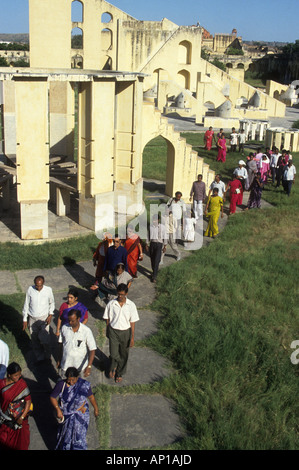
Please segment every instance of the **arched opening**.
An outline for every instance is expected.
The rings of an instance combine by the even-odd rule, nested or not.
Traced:
[[[192,48],[192,44],[188,41],[183,41],[179,43],[178,52],[178,62],[181,64],[191,64]]]
[[[244,69],[245,68],[243,63],[238,63],[237,65],[237,69]]]
[[[83,59],[82,55],[78,54],[76,54],[76,55],[72,57],[71,64],[71,68],[79,69],[83,69]]]
[[[274,98],[278,100],[279,100],[280,94],[281,93],[277,90],[276,90],[273,95]]]
[[[156,199],[163,198],[163,195],[172,196],[174,192],[174,184],[173,179],[174,175],[175,153],[175,149],[171,142],[160,135],[149,141],[144,147],[142,156],[142,176],[144,180],[144,197],[148,202],[152,201],[156,203]]]
[[[71,34],[71,45],[72,49],[83,49],[83,32],[81,28],[75,27],[77,28],[73,28]]]
[[[190,88],[190,73],[186,70],[180,70],[177,75],[177,79],[178,83],[181,87],[189,90]]]
[[[112,70],[112,58],[108,56],[107,55],[106,61],[102,69],[103,70]]]
[[[215,104],[213,102],[209,101],[208,101],[204,103],[204,107],[206,108],[205,115],[206,116],[215,116]]]
[[[101,42],[102,46],[101,49],[104,50],[108,50],[112,48],[113,39],[113,35],[111,30],[107,28],[106,28],[101,31]]]
[[[233,68],[233,64],[231,63],[227,63],[226,66],[226,68],[230,68],[229,69]]]
[[[83,21],[83,4],[82,2],[78,0],[74,0],[72,3],[71,10],[71,21],[74,23],[82,23]]]
[[[101,22],[104,23],[109,23],[113,21],[113,16],[108,12],[106,12],[102,14],[101,18]]]

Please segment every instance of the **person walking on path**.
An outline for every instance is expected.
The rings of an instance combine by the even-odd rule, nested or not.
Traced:
[[[211,184],[209,189],[208,198],[210,198],[214,188],[218,188],[218,196],[222,197],[225,203],[225,183],[221,180],[221,176],[220,174],[216,174],[215,177],[215,179]]]
[[[209,151],[210,150],[211,150],[213,139],[215,140],[214,136],[214,132],[212,127],[210,126],[208,130],[205,132],[204,137],[205,145],[205,149]]]
[[[79,294],[78,289],[74,288],[70,288],[67,295],[67,301],[60,306],[58,320],[57,318],[57,323],[56,336],[60,337],[59,336],[61,327],[68,322],[68,312],[74,309],[79,311],[81,315],[80,320],[81,323],[86,324],[88,320],[88,311],[87,307],[78,301]]]
[[[198,177],[197,181],[194,181],[191,188],[190,195],[190,203],[192,200],[192,196],[193,198],[193,210],[195,215],[195,219],[198,220],[203,214],[203,204],[205,200],[206,196],[206,186],[204,182],[202,180],[202,174],[199,174]]]
[[[88,400],[93,405],[95,418],[99,415],[98,405],[92,392],[91,385],[88,381],[79,377],[79,371],[74,367],[69,367],[66,371],[66,379],[58,382],[54,388],[50,396],[50,401],[56,412],[57,419],[59,423],[57,437],[57,444],[55,450],[87,450],[87,444],[86,437],[90,419],[89,407]]]
[[[292,160],[288,160],[288,164],[284,167],[283,180],[283,186],[285,193],[289,196],[290,196],[292,185],[293,185],[295,181],[296,167],[293,165]]]
[[[172,211],[169,211],[167,207],[165,217],[165,226],[166,232],[168,239],[168,243],[171,248],[176,256],[176,260],[178,261],[181,259],[181,255],[179,250],[178,245],[176,238],[177,229],[176,228],[176,221],[173,217]],[[166,251],[166,247],[165,250],[163,248],[162,251],[160,265],[163,265],[165,253]]]
[[[173,217],[175,219],[176,223],[176,228],[177,230],[175,238],[178,240],[182,238],[182,234],[183,218],[185,216],[186,212],[186,205],[183,199],[182,198],[182,192],[180,191],[176,191],[175,196],[174,198],[170,198],[166,204],[170,211],[172,211]]]
[[[117,298],[112,300],[107,305],[103,317],[107,325],[107,336],[109,340],[110,360],[110,364],[109,377],[115,379],[116,383],[120,383],[124,374],[126,373],[129,354],[129,348],[134,347],[135,322],[139,320],[139,317],[135,303],[127,298],[128,288],[125,284],[120,284],[117,289]]]
[[[87,377],[90,375],[92,365],[97,347],[92,332],[89,327],[80,322],[81,313],[75,309],[68,312],[68,324],[62,326],[60,335],[58,340],[59,346],[59,355],[57,363],[57,367],[62,369],[61,370],[62,375],[70,367],[75,367]]]
[[[250,191],[250,195],[249,197],[247,206],[245,210],[251,209],[254,208],[260,208],[261,206],[261,199],[264,183],[262,180],[260,171],[259,173],[258,171],[249,189]]]
[[[143,251],[140,238],[134,231],[132,227],[128,224],[127,231],[127,237],[124,246],[127,251],[127,256],[128,272],[133,278],[137,278],[137,268],[138,260],[143,260]]]
[[[55,307],[53,292],[49,286],[44,285],[44,277],[40,275],[35,277],[34,284],[28,288],[23,309],[23,331],[28,327],[30,332],[33,350],[37,361],[39,362],[50,359],[51,355],[50,332],[50,325]]]
[[[232,179],[228,183],[226,188],[225,195],[229,189],[230,195],[230,202],[229,213],[230,215],[235,214],[237,205],[241,205],[243,198],[243,188],[240,180],[238,179],[236,174],[234,172]]]
[[[1,411],[0,430],[0,449],[5,450],[28,450],[30,441],[30,430],[28,421],[28,417],[31,409],[31,397],[29,389],[26,382],[22,377],[21,367],[17,363],[13,362],[7,366],[7,378],[0,379],[0,407]]]
[[[157,276],[160,262],[162,256],[162,252],[165,253],[168,240],[167,237],[165,225],[160,223],[158,213],[153,215],[152,223],[149,228],[149,239],[146,244],[145,248],[149,253],[150,258],[151,262],[152,272],[151,281],[155,283]]]
[[[223,132],[219,138],[218,137],[217,146],[218,152],[217,157],[217,161],[225,162],[226,160],[226,154],[227,150],[225,134]]]
[[[212,195],[208,201],[206,207],[205,214],[209,219],[208,226],[204,234],[204,236],[215,238],[215,236],[219,234],[218,221],[221,211],[221,216],[223,219],[223,199],[218,196],[218,188],[214,188]]]
[[[116,235],[114,239],[114,245],[110,246],[107,251],[105,258],[104,266],[103,268],[104,274],[110,273],[114,273],[116,267],[118,263],[123,263],[125,267],[125,271],[128,271],[127,256],[127,250],[121,244],[121,239]]]

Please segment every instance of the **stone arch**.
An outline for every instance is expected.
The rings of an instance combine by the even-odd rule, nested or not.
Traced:
[[[107,23],[111,23],[113,20],[113,15],[109,12],[104,12],[101,17],[101,22],[107,24]]]
[[[205,116],[214,116],[215,114],[215,104],[213,102],[209,101],[208,101],[204,103],[204,107],[206,108]]]
[[[190,88],[190,72],[184,69],[183,69],[179,71],[177,75],[177,79],[178,83],[181,87],[189,90]]]
[[[102,70],[112,70],[112,58],[110,56],[106,56],[106,59],[105,64]]]
[[[275,90],[273,94],[273,98],[279,100],[280,94],[281,93],[277,90]]]
[[[79,54],[76,54],[76,55],[72,57],[71,64],[71,68],[83,69],[83,56]]]
[[[244,63],[238,63],[237,65],[237,69],[244,69],[245,68]]]
[[[155,137],[148,140],[144,145],[142,151],[142,159],[143,159],[146,146],[152,141],[158,137],[162,139],[166,143],[165,148],[166,157],[165,176],[166,185],[165,186],[165,194],[172,196],[176,190],[174,182],[175,168],[175,153],[176,153],[174,144],[166,136],[162,133],[155,135]],[[164,179],[164,175],[161,175],[162,182]]]
[[[84,7],[83,3],[79,0],[74,0],[72,1],[71,10],[71,21],[74,23],[83,23],[84,17]]]
[[[108,50],[112,48],[113,44],[113,34],[110,28],[103,28],[101,32],[102,50]]]
[[[178,63],[183,64],[191,64],[192,50],[192,45],[189,41],[185,40],[179,43],[178,50]]]
[[[233,68],[233,64],[231,63],[227,63],[226,66],[226,68],[232,69]]]
[[[83,49],[83,31],[81,28],[77,27],[76,27],[72,29],[71,34],[72,45],[72,49]]]

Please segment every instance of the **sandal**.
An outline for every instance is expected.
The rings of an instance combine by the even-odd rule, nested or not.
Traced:
[[[116,369],[115,369],[111,371],[109,373],[109,378],[115,378]]]
[[[118,376],[115,378],[115,382],[117,383],[120,383],[122,380],[122,376]]]

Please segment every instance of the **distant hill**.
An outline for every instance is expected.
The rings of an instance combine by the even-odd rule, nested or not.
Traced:
[[[25,43],[29,44],[29,35],[28,33],[20,34],[8,34],[0,33],[0,41],[14,42],[18,43],[17,42]]]

